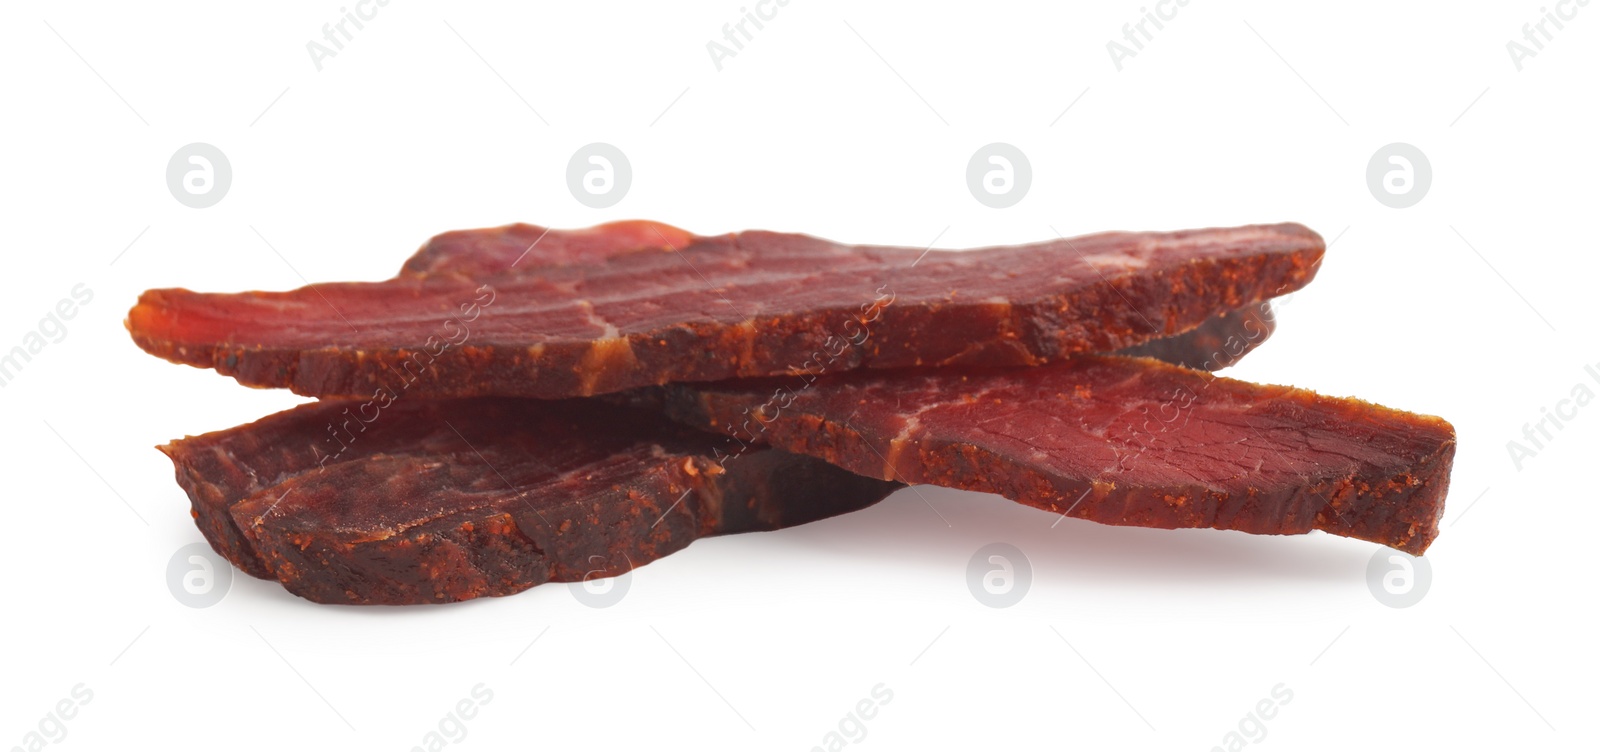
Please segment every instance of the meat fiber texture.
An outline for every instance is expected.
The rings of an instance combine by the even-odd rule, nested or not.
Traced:
[[[202,533],[216,550],[251,575],[278,580],[291,592],[316,602],[391,605],[446,602],[512,594],[547,581],[573,581],[617,575],[681,549],[700,537],[789,527],[872,505],[900,485],[856,475],[819,460],[773,449],[716,457],[722,438],[671,423],[658,414],[592,402],[471,398],[454,400],[327,401],[301,406],[250,424],[165,444]]]
[[[1026,369],[930,369],[823,376],[808,383],[793,378],[666,386],[663,400],[670,415],[692,426],[725,432],[740,446],[769,445],[821,458],[865,476],[993,493],[1055,513],[1109,524],[1162,528],[1218,528],[1258,534],[1297,534],[1320,530],[1422,554],[1437,535],[1456,445],[1454,429],[1444,420],[1288,387],[1256,385],[1138,357],[1084,356],[1066,362]]]
[[[495,254],[475,256],[475,267],[450,268],[452,235],[435,238],[398,278],[381,282],[322,284],[280,293],[206,294],[177,289],[147,291],[128,316],[134,340],[148,352],[176,362],[215,369],[253,387],[286,387],[306,396],[365,398],[385,388],[430,397],[491,395],[551,398],[600,394],[648,385],[840,370],[964,365],[1033,366],[1091,352],[1109,352],[1192,331],[1215,316],[1297,290],[1313,278],[1325,247],[1320,236],[1301,225],[1287,224],[1157,233],[1108,233],[1027,245],[962,251],[843,245],[801,235],[757,231],[703,238],[654,223],[633,222],[558,236],[555,251],[541,250],[539,238],[516,250],[528,233],[507,228]],[[537,274],[505,274],[531,256],[542,260]]]
[[[662,252],[691,243],[694,235],[669,225],[640,219],[575,230],[561,230],[520,223],[498,227],[451,231],[432,237],[402,266],[400,277],[427,277],[448,275],[467,280],[542,275],[547,268],[604,263],[624,254]],[[1157,338],[1115,352],[1122,355],[1151,357],[1191,368],[1216,371],[1232,365],[1266,341],[1275,329],[1275,317],[1270,303],[1265,301],[1214,315],[1187,332]],[[831,363],[816,363],[817,369],[824,372]]]

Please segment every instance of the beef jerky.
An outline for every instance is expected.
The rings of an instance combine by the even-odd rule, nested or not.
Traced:
[[[607,263],[615,257],[632,253],[659,253],[690,244],[694,237],[684,230],[660,223],[634,219],[577,230],[558,230],[520,223],[498,227],[445,232],[432,238],[403,265],[401,277],[424,277],[444,275],[481,280],[502,276],[539,276],[552,267]],[[1201,370],[1218,370],[1232,365],[1266,341],[1275,329],[1270,303],[1264,302],[1215,315],[1189,331],[1159,338],[1116,352],[1121,355],[1150,357]]]
[[[328,401],[298,407],[245,426],[173,442],[161,448],[173,461],[202,531],[217,550],[248,573],[280,580],[291,592],[317,602],[364,604],[436,603],[511,594],[548,581],[575,581],[618,574],[683,548],[699,537],[788,527],[869,506],[899,485],[856,475],[815,459],[772,449],[715,458],[721,438],[671,423],[662,416],[599,403],[478,398],[457,400],[412,400],[387,404]]]
[[[1454,429],[1442,419],[1401,412],[1357,400],[1332,398],[1289,387],[1255,385],[1146,359],[1086,355],[1063,363],[1024,369],[949,369],[853,373],[819,378],[808,385],[785,379],[665,387],[668,413],[691,425],[730,433],[740,445],[762,443],[818,457],[867,476],[993,493],[1052,512],[1108,524],[1164,528],[1219,528],[1259,534],[1298,534],[1317,529],[1421,554],[1437,534],[1455,448]]]
[[[1113,233],[966,252],[842,245],[804,236],[759,232],[693,238],[682,248],[662,231],[666,252],[613,254],[602,264],[552,265],[533,275],[424,274],[374,283],[323,284],[284,293],[203,294],[180,289],[148,290],[129,314],[128,327],[141,348],[175,362],[216,369],[250,386],[283,387],[314,397],[362,397],[403,384],[410,394],[438,397],[484,395],[555,397],[600,394],[653,384],[853,369],[946,365],[1038,365],[1086,352],[1108,352],[1191,330],[1213,316],[1298,289],[1314,276],[1324,247],[1319,235],[1297,224],[1159,233]]]

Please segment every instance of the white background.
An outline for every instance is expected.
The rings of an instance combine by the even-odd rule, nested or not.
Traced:
[[[539,8],[393,1],[318,71],[305,46],[340,16],[339,3],[215,4],[9,3],[0,11],[4,272],[0,277],[0,351],[16,346],[80,282],[94,298],[0,393],[6,478],[0,749],[20,744],[78,683],[93,693],[49,748],[411,749],[481,682],[494,694],[452,748],[811,749],[881,683],[894,694],[849,748],[1212,749],[1281,683],[1293,694],[1249,749],[1593,747],[1595,462],[1600,406],[1588,406],[1519,470],[1505,446],[1581,382],[1600,394],[1583,365],[1598,362],[1593,230],[1598,8],[1584,8],[1518,71],[1505,48],[1550,2],[1315,5],[1193,0],[1117,72],[1105,46],[1140,16],[1139,4],[986,3],[967,8],[793,0],[717,71],[706,49],[743,2],[573,4]],[[637,216],[708,233],[754,228],[808,232],[841,241],[967,247],[1114,229],[1159,229],[1294,220],[1335,239],[1318,280],[1283,310],[1278,334],[1230,375],[1353,396],[1451,419],[1461,442],[1442,534],[1431,550],[1432,589],[1412,608],[1384,607],[1365,584],[1374,545],[1318,534],[1291,538],[1114,528],[1057,518],[998,498],[934,489],[901,492],[871,510],[788,531],[705,541],[634,573],[628,595],[610,609],[583,606],[564,584],[447,608],[351,608],[314,605],[239,573],[220,604],[192,610],[170,594],[164,573],[175,550],[201,539],[157,442],[247,422],[301,401],[143,355],[121,325],[140,290],[171,285],[222,292],[389,276],[432,233],[521,220],[564,228]],[[999,140],[1023,149],[1034,168],[1032,191],[1011,209],[987,209],[967,193],[965,163],[978,147]],[[632,191],[609,210],[581,206],[564,183],[567,158],[594,140],[621,147],[634,167]],[[1414,208],[1388,209],[1368,193],[1365,165],[1379,147],[1398,140],[1420,147],[1433,165],[1432,189]],[[229,194],[208,210],[181,206],[164,183],[168,158],[196,140],[220,147],[234,169]],[[986,608],[966,588],[968,558],[993,541],[1019,546],[1032,566],[1032,589],[1011,609]]]

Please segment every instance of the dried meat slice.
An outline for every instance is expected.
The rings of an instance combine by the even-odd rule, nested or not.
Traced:
[[[426,277],[448,275],[472,281],[505,276],[537,277],[550,267],[604,264],[619,256],[632,253],[662,253],[691,244],[694,236],[683,230],[657,222],[630,220],[576,230],[561,230],[520,223],[498,227],[445,232],[432,238],[402,266],[400,277]],[[1215,315],[1189,331],[1152,340],[1115,352],[1120,355],[1151,357],[1191,368],[1216,371],[1234,364],[1270,338],[1276,324],[1269,302],[1263,302]]]
[[[552,398],[599,394],[661,383],[872,368],[947,365],[1038,365],[1086,352],[1108,352],[1191,330],[1214,316],[1299,289],[1314,276],[1324,248],[1320,236],[1297,224],[1156,233],[1113,233],[965,252],[843,245],[805,236],[762,232],[694,238],[683,248],[648,224],[641,232],[664,235],[669,251],[601,254],[607,262],[545,265],[537,275],[424,274],[374,283],[324,284],[284,293],[203,294],[180,289],[148,290],[129,314],[128,328],[141,348],[172,361],[216,369],[254,387],[287,387],[304,395],[360,398],[403,385],[409,394],[436,397],[490,395]]]
[[[436,603],[511,594],[548,581],[575,581],[618,574],[681,549],[701,537],[793,526],[869,506],[900,485],[859,476],[815,459],[772,449],[716,458],[721,438],[671,423],[657,414],[591,402],[478,398],[458,400],[413,400],[388,404],[330,401],[306,405],[236,428],[164,445],[193,504],[197,522],[214,547],[246,572],[279,580],[294,594],[323,603],[382,604]]]
[[[667,412],[690,425],[729,433],[740,447],[762,443],[818,457],[867,476],[995,493],[1058,514],[1109,524],[1165,528],[1219,528],[1262,534],[1298,534],[1317,529],[1421,554],[1437,535],[1455,449],[1454,429],[1442,419],[1397,411],[1353,399],[1331,398],[1291,387],[1261,386],[1141,358],[1086,356],[1056,364],[1026,369],[937,369],[841,374],[804,382],[776,379],[665,387]]]

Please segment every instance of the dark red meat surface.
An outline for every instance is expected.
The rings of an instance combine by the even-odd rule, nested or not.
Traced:
[[[163,445],[191,499],[197,524],[215,549],[244,571],[280,581],[294,594],[319,602],[363,604],[438,603],[515,593],[546,581],[574,581],[618,574],[676,551],[700,537],[792,526],[869,506],[900,485],[862,477],[809,457],[768,448],[717,459],[721,438],[674,424],[657,414],[591,402],[478,398],[392,402],[328,401],[306,405],[234,428]]]
[[[408,275],[384,282],[323,284],[283,293],[204,294],[177,289],[147,291],[129,314],[128,327],[139,346],[168,360],[216,369],[254,387],[287,387],[306,395],[365,398],[385,389],[432,397],[487,395],[557,397],[598,394],[662,383],[872,368],[955,365],[1036,365],[1087,352],[1109,352],[1192,330],[1216,316],[1298,289],[1314,276],[1324,247],[1320,235],[1294,224],[1158,233],[1111,233],[966,252],[842,245],[805,236],[760,232],[684,239],[653,223],[625,223],[583,239],[564,236],[552,249],[517,248],[526,236],[508,229],[495,254],[475,256],[477,267],[450,270],[451,236],[440,236],[407,264]],[[505,274],[524,252],[540,265],[538,274]],[[638,242],[659,235],[660,245]]]
[[[547,268],[588,264],[603,264],[624,254],[669,252],[692,242],[693,236],[685,231],[662,223],[637,220],[607,224],[580,230],[560,230],[525,224],[447,232],[430,239],[405,264],[399,276],[420,277],[448,275],[466,279],[488,280],[495,277],[540,276]],[[1188,331],[1158,338],[1115,352],[1121,355],[1151,357],[1192,368],[1215,371],[1233,365],[1268,339],[1276,326],[1270,303],[1263,302],[1215,315]]]
[[[1455,450],[1454,429],[1444,420],[1286,387],[1256,385],[1140,358],[1085,356],[1061,363],[1022,369],[932,369],[838,374],[805,382],[792,378],[666,387],[668,413],[688,424],[737,436],[729,445],[767,444],[814,456],[871,477],[989,492],[1049,511],[1108,524],[1166,528],[1219,528],[1262,534],[1296,534],[1318,529],[1421,554],[1436,536]]]

